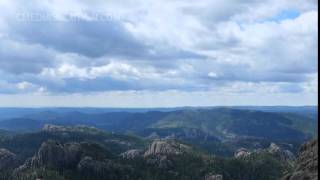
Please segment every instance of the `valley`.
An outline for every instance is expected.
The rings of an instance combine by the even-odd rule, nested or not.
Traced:
[[[0,120],[0,161],[0,177],[7,180],[20,179],[32,180],[36,178],[73,180],[92,179],[152,179],[156,180],[165,179],[188,179],[192,180],[203,179],[207,180],[221,178],[228,180],[254,180],[258,179],[273,180],[283,178],[294,171],[296,159],[299,155],[301,144],[317,137],[317,120],[313,118],[315,112],[311,115],[307,114],[282,111],[273,112],[248,109],[220,108],[199,108],[175,109],[167,111],[111,112],[95,112],[67,111],[61,112],[47,109],[40,112],[31,112],[18,117]]]

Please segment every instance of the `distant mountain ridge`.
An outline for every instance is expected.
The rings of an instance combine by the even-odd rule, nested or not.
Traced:
[[[0,129],[12,131],[33,131],[41,129],[45,124],[66,125],[70,126],[77,125],[82,125],[93,126],[110,132],[129,133],[137,134],[146,137],[157,134],[162,138],[173,136],[181,139],[196,140],[202,141],[209,140],[212,142],[239,139],[257,138],[281,142],[301,143],[317,134],[317,121],[309,116],[300,113],[277,112],[269,112],[254,110],[226,108],[202,108],[198,109],[187,109],[171,111],[124,112],[87,113],[76,111],[64,112],[46,111],[30,114],[17,118],[8,119],[0,121]]]
[[[115,112],[129,112],[133,113],[137,112],[140,113],[152,111],[169,112],[180,110],[197,109],[208,109],[227,108],[247,110],[255,110],[267,112],[294,113],[298,113],[314,117],[317,117],[318,111],[318,106],[213,106],[195,107],[189,106],[191,107],[185,106],[187,107],[176,107],[160,108],[162,107],[156,108],[106,108],[84,107],[59,107],[37,108],[13,108],[15,107],[10,108],[0,107],[0,120],[5,119],[23,117],[27,115],[40,113],[45,112],[52,112],[61,114],[73,112],[80,112],[88,114],[97,114]]]

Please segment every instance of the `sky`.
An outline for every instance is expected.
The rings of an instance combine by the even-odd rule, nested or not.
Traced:
[[[28,0],[0,0],[0,107],[58,107],[70,106],[85,107],[165,107],[188,106],[282,105],[317,105],[318,93],[318,26],[318,0],[203,0],[199,1],[179,0],[93,0],[89,1],[79,0]]]

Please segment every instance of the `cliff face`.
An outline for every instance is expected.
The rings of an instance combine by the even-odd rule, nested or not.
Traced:
[[[285,177],[284,180],[318,180],[318,140],[312,140],[301,147],[295,170],[292,174]]]
[[[58,167],[63,165],[67,165],[76,163],[80,159],[82,152],[81,145],[78,143],[61,144],[57,142],[53,141],[47,141],[42,144],[38,152],[34,158],[32,164],[36,166],[49,167]]]

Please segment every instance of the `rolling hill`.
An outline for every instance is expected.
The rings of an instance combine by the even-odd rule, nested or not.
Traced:
[[[41,129],[44,124],[69,125],[79,125],[79,124],[92,126],[112,132],[131,133],[139,133],[147,129],[161,130],[166,129],[167,133],[171,128],[173,132],[179,129],[193,129],[221,140],[226,140],[238,137],[255,137],[283,141],[296,141],[301,142],[311,137],[316,135],[317,129],[317,121],[300,113],[284,112],[266,112],[262,111],[226,108],[215,108],[211,109],[189,109],[166,112],[160,111],[138,112],[119,112],[93,113],[95,114],[73,111],[64,113],[51,111],[46,111],[27,115],[23,117],[8,119],[0,121],[0,129],[15,131],[27,131]]]

